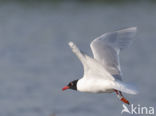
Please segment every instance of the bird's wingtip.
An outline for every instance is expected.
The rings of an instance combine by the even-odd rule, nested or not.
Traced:
[[[135,26],[127,28],[117,31],[117,32],[122,33],[127,33],[127,32],[131,34],[132,34],[132,36],[136,34],[137,30],[137,27]]]
[[[74,44],[71,40],[68,44],[69,46],[73,46]]]

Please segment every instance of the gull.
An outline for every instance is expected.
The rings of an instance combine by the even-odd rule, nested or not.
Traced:
[[[62,89],[63,91],[69,89],[76,90],[81,92],[96,93],[111,93],[115,92],[117,96],[120,100],[121,101],[127,104],[130,104],[128,100],[123,96],[122,92],[129,94],[137,94],[138,92],[136,88],[130,84],[122,81],[122,74],[120,66],[119,57],[119,53],[126,48],[127,48],[132,41],[133,38],[136,33],[136,27],[132,27],[128,28],[113,32],[108,32],[96,38],[91,42],[90,46],[93,54],[93,58],[89,56],[80,50],[79,49],[73,42],[69,42],[69,45],[72,50],[81,62],[83,66],[84,72],[84,74],[82,78],[69,82],[69,84],[63,88]]]

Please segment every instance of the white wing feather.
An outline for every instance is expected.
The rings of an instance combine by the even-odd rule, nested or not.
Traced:
[[[84,77],[90,78],[92,77],[96,78],[94,77],[99,78],[97,77],[101,78],[102,77],[109,80],[115,80],[115,78],[106,70],[105,69],[105,68],[94,59],[85,54],[81,51],[79,49],[73,42],[69,42],[69,46],[70,46],[73,52],[74,53],[75,53],[77,57],[78,57],[82,64],[84,68]]]
[[[120,75],[120,71],[119,54],[120,50],[122,50],[128,46],[131,42],[132,39],[136,32],[136,27],[132,27],[130,28],[129,28],[113,32],[105,33],[101,36],[93,40],[90,45],[93,53],[94,58],[103,65],[105,69],[111,73],[113,75]]]

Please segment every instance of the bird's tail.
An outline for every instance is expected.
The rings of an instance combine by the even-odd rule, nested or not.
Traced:
[[[125,93],[132,94],[137,94],[138,93],[137,89],[133,86],[127,83],[117,80],[115,80],[115,83],[113,88],[117,90],[121,91]]]

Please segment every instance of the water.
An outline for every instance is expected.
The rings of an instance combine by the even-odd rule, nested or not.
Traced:
[[[137,26],[138,28],[136,39],[131,47],[121,53],[121,66],[124,76],[124,81],[136,84],[139,88],[140,94],[136,96],[130,95],[126,95],[128,100],[135,104],[140,104],[143,106],[155,106],[156,100],[156,96],[154,88],[156,88],[156,75],[155,71],[156,67],[156,56],[155,52],[156,34],[156,8],[155,4],[145,3],[113,4],[89,4],[69,3],[55,4],[49,3],[36,4],[2,3],[0,6],[0,75],[1,73],[0,82],[0,116],[49,116],[53,115],[60,116],[93,116],[97,115],[101,116],[106,115],[121,115],[122,103],[118,100],[114,94],[93,94],[81,93],[73,91],[68,91],[62,92],[60,89],[70,81],[82,77],[83,72],[81,64],[79,61],[71,51],[67,44],[69,41],[73,41],[84,51],[90,55],[92,55],[88,44],[96,37],[106,32],[120,29],[131,26]]]

